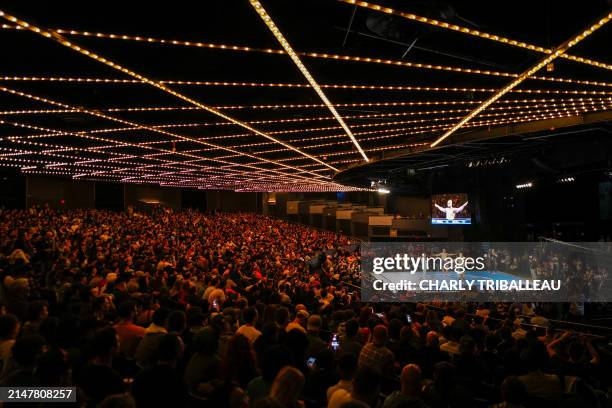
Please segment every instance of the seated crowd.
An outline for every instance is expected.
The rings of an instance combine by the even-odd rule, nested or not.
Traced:
[[[545,305],[473,304],[366,304],[359,301],[359,248],[347,237],[259,215],[160,210],[149,215],[90,210],[57,211],[46,208],[0,211],[0,386],[77,386],[78,405],[106,407],[385,407],[608,407],[612,382],[609,346],[588,336],[552,330]],[[531,325],[521,324],[520,315],[532,314]]]

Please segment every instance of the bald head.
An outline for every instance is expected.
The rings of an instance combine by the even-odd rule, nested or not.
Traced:
[[[404,366],[401,373],[401,390],[403,394],[408,395],[414,396],[419,394],[420,390],[421,378],[421,370],[419,366],[415,364],[409,364]]]
[[[321,316],[317,315],[313,315],[308,318],[307,325],[307,330],[313,332],[318,332],[321,330],[322,324],[322,320]]]
[[[429,331],[427,334],[426,339],[426,345],[430,347],[437,347],[439,344],[439,336],[437,332],[433,331]]]
[[[373,332],[373,337],[372,339],[374,344],[378,346],[382,346],[386,343],[388,336],[388,331],[385,325],[376,325]]]

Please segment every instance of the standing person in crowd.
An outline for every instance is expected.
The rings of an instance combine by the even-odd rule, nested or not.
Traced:
[[[372,336],[372,341],[364,346],[361,351],[359,357],[359,367],[368,366],[373,367],[384,373],[388,373],[393,372],[395,358],[393,354],[386,346],[388,335],[386,326],[379,324],[374,329]]]
[[[299,399],[305,381],[304,376],[298,369],[287,366],[280,370],[273,383],[270,392],[270,397],[277,402],[283,407],[290,408],[304,408],[304,403]]]
[[[10,360],[12,356],[12,349],[15,343],[20,330],[20,323],[17,317],[11,314],[0,315],[0,379],[4,377],[5,371],[8,371],[8,367],[10,364]]]
[[[421,397],[422,380],[420,368],[415,364],[408,364],[402,369],[400,381],[401,383],[401,388],[399,391],[395,391],[386,398],[383,405],[383,408],[428,408]]]
[[[352,383],[357,367],[357,357],[351,353],[343,353],[338,360],[338,370],[340,379],[337,384],[332,386],[327,389],[327,401],[329,401],[334,393],[339,390],[343,390],[351,394],[353,387]]]
[[[177,371],[177,365],[183,351],[183,344],[179,337],[175,334],[164,334],[159,343],[158,362],[153,366],[145,369],[136,376],[132,385],[132,391],[138,408],[143,408],[155,406],[170,407],[184,407],[187,402],[187,387],[182,377]],[[164,390],[158,393],[157,390]]]
[[[258,313],[256,307],[249,307],[244,310],[243,315],[244,325],[240,326],[236,332],[238,334],[242,334],[253,344],[262,333],[255,326],[257,322],[258,318]]]
[[[119,373],[112,368],[114,358],[118,350],[118,337],[115,329],[111,327],[99,329],[95,332],[91,345],[92,355],[90,360],[84,367],[80,369],[77,376],[77,383],[84,392],[88,401],[94,406],[110,395],[122,393],[125,391],[125,386]]]
[[[363,346],[363,345],[358,339],[359,322],[355,319],[351,319],[345,323],[345,334],[339,337],[340,350],[345,353],[350,353],[358,357]]]
[[[118,336],[120,346],[119,350],[121,354],[129,358],[133,358],[139,343],[145,335],[146,331],[144,327],[134,324],[134,319],[136,312],[136,304],[131,301],[127,301],[120,305],[118,312],[119,320],[114,326]]]
[[[349,392],[343,389],[335,391],[328,402],[327,408],[340,408],[350,403],[359,403],[367,407],[378,407],[379,395],[382,378],[381,373],[377,368],[370,366],[364,366],[358,368],[352,382],[352,390]]]

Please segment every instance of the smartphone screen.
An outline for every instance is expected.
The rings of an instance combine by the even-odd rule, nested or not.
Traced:
[[[331,348],[334,352],[338,351],[338,350],[340,346],[338,336],[338,334],[334,333],[331,340]]]
[[[307,365],[310,369],[314,369],[315,367],[316,362],[316,358],[314,357],[310,357],[307,361]]]
[[[412,323],[412,319],[410,315],[411,314],[406,314],[406,317],[407,323]]]

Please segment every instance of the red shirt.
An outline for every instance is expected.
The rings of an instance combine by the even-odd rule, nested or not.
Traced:
[[[117,332],[119,339],[119,351],[127,356],[133,356],[140,341],[145,334],[145,328],[134,324],[130,322],[123,322],[115,325],[114,327]]]

